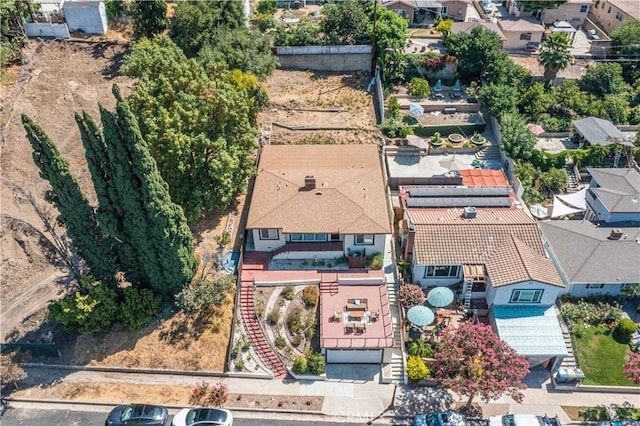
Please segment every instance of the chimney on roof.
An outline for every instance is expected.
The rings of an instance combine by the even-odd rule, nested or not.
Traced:
[[[304,185],[305,190],[312,190],[316,188],[316,180],[315,176],[310,175],[306,175],[308,176],[305,176],[305,187]]]
[[[610,240],[618,240],[622,238],[623,234],[624,233],[620,230],[622,229],[612,229],[610,234],[609,237]]]
[[[464,207],[462,217],[465,218],[469,219],[471,218],[475,218],[477,214],[477,210],[476,207],[470,206],[468,207]]]

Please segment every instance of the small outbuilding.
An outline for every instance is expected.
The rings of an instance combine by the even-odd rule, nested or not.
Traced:
[[[81,31],[88,34],[104,34],[107,32],[108,22],[105,5],[102,0],[66,0],[62,6],[65,19],[70,31]]]
[[[594,117],[589,117],[584,119],[571,121],[576,133],[572,137],[573,142],[586,142],[591,145],[600,145],[607,146],[616,143],[627,146],[633,147],[632,143],[626,140],[625,135],[614,125],[610,121]]]

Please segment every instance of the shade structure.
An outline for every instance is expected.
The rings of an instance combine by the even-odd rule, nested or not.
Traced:
[[[421,105],[414,103],[410,103],[409,106],[409,110],[412,115],[417,116],[422,116],[424,113],[424,109]]]
[[[540,204],[535,204],[531,206],[530,205],[529,209],[532,215],[535,217],[540,219],[545,218],[549,216],[548,209]]]
[[[452,303],[454,299],[454,294],[452,290],[447,287],[437,287],[431,290],[430,290],[427,296],[427,300],[432,306],[437,307],[443,307],[448,305]]]
[[[433,88],[433,90],[438,92],[442,90],[442,83],[440,79],[439,79],[436,84]]]
[[[457,171],[462,169],[469,168],[468,164],[453,155],[453,156],[445,158],[439,161],[439,164],[443,167],[451,171]]]
[[[461,84],[459,79],[457,79],[453,88],[455,92],[456,91],[460,91],[461,89]]]
[[[407,317],[411,323],[419,327],[425,326],[430,324],[435,320],[435,315],[433,311],[427,306],[420,305],[410,308],[407,314]]]
[[[531,133],[535,134],[537,136],[545,132],[544,128],[541,126],[537,124],[533,123],[529,123],[528,125],[527,123],[527,127]]]
[[[557,195],[554,195],[554,200],[551,212],[551,217],[554,218],[580,213],[585,211],[583,209],[577,208],[569,206],[563,202]]]

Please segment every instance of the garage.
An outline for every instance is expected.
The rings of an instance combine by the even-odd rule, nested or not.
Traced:
[[[382,361],[382,355],[383,351],[381,349],[369,350],[345,350],[329,349],[326,351],[327,359],[327,363],[369,363],[380,364]]]

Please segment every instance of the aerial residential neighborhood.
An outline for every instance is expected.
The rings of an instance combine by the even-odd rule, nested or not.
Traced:
[[[444,426],[558,426],[566,424],[640,426],[640,72],[640,2],[628,0],[234,0],[224,2],[179,0],[1,0],[1,131],[0,416],[6,425],[386,424]]]

